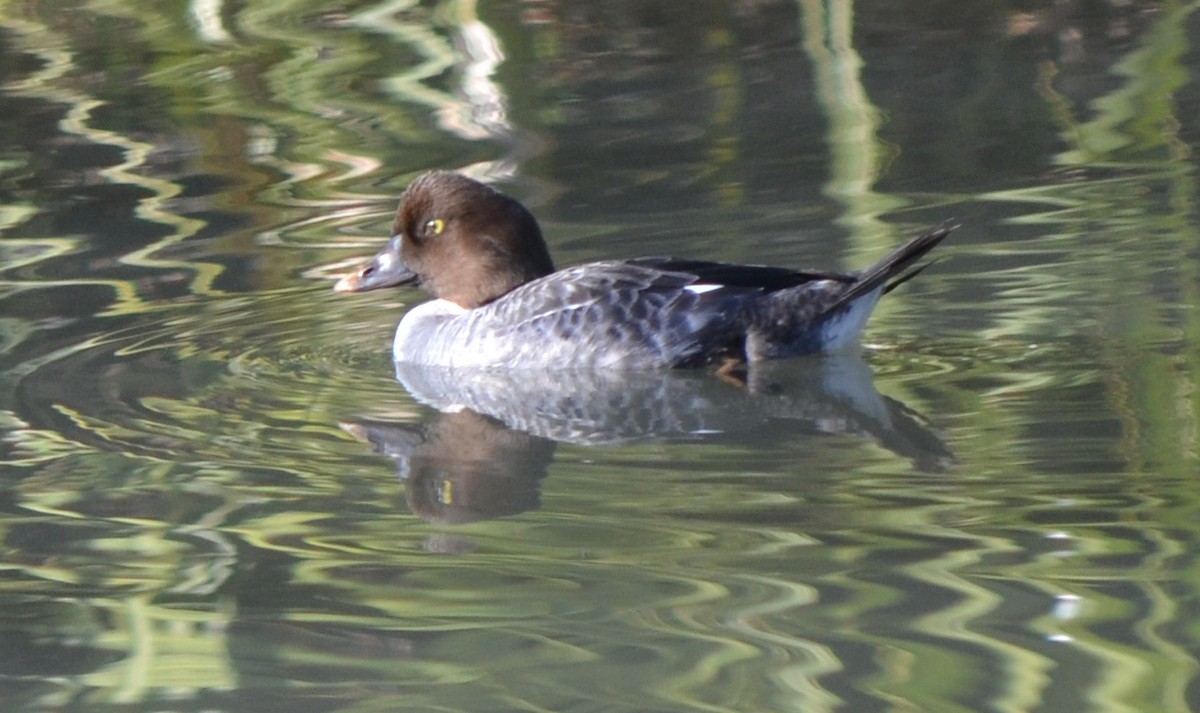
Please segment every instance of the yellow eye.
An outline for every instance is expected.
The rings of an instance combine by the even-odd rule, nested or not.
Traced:
[[[424,228],[425,234],[428,236],[436,236],[441,234],[445,227],[445,222],[441,219],[431,219],[425,223]]]

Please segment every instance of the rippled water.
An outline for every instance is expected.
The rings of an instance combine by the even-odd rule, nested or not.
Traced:
[[[1190,711],[1200,708],[1197,612],[1200,253],[1196,237],[1196,6],[1164,3],[1005,3],[635,2],[187,3],[0,3],[0,538],[0,700],[5,711],[587,711]],[[399,190],[428,168],[461,168],[523,198],[541,218],[559,264],[653,253],[798,266],[853,268],[946,218],[961,224],[937,263],[879,309],[861,358],[796,360],[754,373],[746,385],[706,373],[477,375],[396,368],[386,356],[393,327],[417,293],[332,295],[332,279],[382,243]]]

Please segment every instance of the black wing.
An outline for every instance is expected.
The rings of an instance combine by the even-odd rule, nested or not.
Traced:
[[[856,280],[854,275],[755,265],[743,265],[664,257],[649,257],[627,260],[626,264],[662,271],[695,275],[694,284],[710,284],[726,286],[732,288],[755,289],[768,293],[803,285],[813,281],[828,280],[849,284]]]

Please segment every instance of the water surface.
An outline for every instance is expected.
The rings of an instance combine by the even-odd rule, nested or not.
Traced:
[[[1198,394],[1200,253],[1196,242],[1197,20],[1192,3],[1008,3],[562,2],[76,4],[48,1],[0,4],[0,453],[0,698],[11,711],[619,711],[1188,711],[1197,709]],[[738,384],[707,374],[541,374],[527,379],[397,371],[386,355],[393,327],[418,292],[332,295],[332,279],[383,243],[398,194],[414,175],[434,167],[462,170],[522,198],[537,212],[559,264],[650,254],[851,270],[943,219],[962,224],[931,269],[889,298],[872,321],[861,357],[793,361]]]

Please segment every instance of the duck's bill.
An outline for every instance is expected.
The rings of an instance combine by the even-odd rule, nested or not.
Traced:
[[[361,266],[357,271],[341,278],[334,286],[335,292],[363,292],[388,287],[417,284],[417,275],[408,269],[396,251],[389,246]]]

